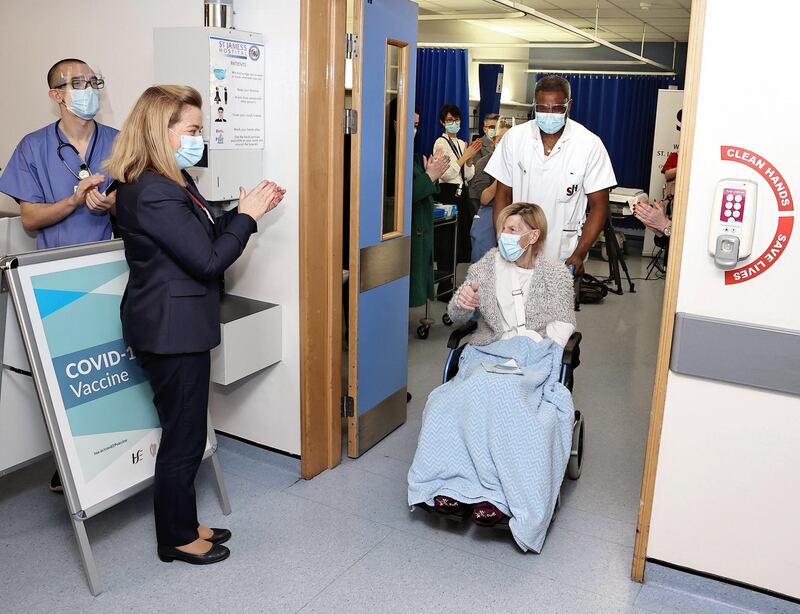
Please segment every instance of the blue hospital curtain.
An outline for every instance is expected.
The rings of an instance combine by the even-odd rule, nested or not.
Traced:
[[[458,137],[469,143],[469,122],[470,118],[467,51],[463,49],[417,48],[417,59],[416,104],[420,111],[420,123],[415,141],[415,153],[428,155],[432,152],[434,140],[444,131],[439,121],[439,111],[444,104],[450,103],[458,106],[462,113],[461,128]]]
[[[658,90],[678,83],[673,77],[647,76],[585,75],[561,74],[570,82],[573,102],[571,118],[582,124],[601,138],[610,156],[619,186],[649,190]]]

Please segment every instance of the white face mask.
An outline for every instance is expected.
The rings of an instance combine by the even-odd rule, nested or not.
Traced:
[[[491,128],[487,129],[487,135],[490,139],[494,139],[496,135],[496,129],[494,128]]]

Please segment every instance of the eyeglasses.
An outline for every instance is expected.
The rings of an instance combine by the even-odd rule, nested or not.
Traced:
[[[537,113],[553,113],[562,114],[566,113],[568,105],[572,101],[569,99],[564,102],[566,103],[549,105],[550,104],[535,104],[534,108]]]
[[[92,77],[88,80],[82,77],[75,77],[69,81],[53,87],[52,89],[59,89],[70,85],[71,89],[78,90],[84,90],[90,87],[94,89],[104,89],[104,79],[97,77]]]

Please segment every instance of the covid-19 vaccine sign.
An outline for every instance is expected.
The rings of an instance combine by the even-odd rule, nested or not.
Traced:
[[[264,78],[265,70],[264,45],[247,41],[211,36],[209,40],[210,48],[209,96],[204,102],[210,109],[210,149],[260,149],[264,147],[265,136],[264,107]]]
[[[161,436],[159,419],[153,404],[153,394],[145,373],[138,364],[135,352],[123,339],[120,317],[120,303],[128,280],[128,269],[123,250],[118,250],[20,267],[18,271],[33,334],[53,412],[81,508],[88,509],[152,477]]]

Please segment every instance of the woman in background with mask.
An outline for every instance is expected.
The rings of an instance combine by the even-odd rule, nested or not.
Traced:
[[[185,168],[195,165],[203,155],[201,95],[191,87],[167,85],[148,88],[137,101],[115,142],[106,167],[111,177],[120,182],[116,200],[118,223],[130,272],[121,307],[124,340],[133,348],[151,384],[163,432],[155,467],[154,502],[158,554],[162,561],[182,560],[194,564],[211,564],[228,558],[229,550],[221,544],[231,537],[230,530],[206,528],[197,521],[194,481],[206,446],[210,350],[220,343],[219,312],[219,277],[241,255],[250,236],[257,231],[257,221],[281,202],[286,190],[264,180],[248,193],[241,187],[238,207],[215,219]]]
[[[574,412],[568,390],[559,382],[562,350],[575,328],[573,280],[565,265],[540,256],[547,234],[547,221],[543,210],[536,204],[518,203],[504,208],[497,221],[498,248],[493,248],[469,268],[465,283],[455,292],[447,311],[454,322],[468,322],[479,309],[478,327],[461,356],[457,376],[433,391],[426,404],[416,454],[408,475],[408,505],[426,505],[446,514],[470,515],[476,524],[489,526],[511,517],[510,527],[518,544],[525,550],[540,550],[570,453]],[[512,359],[518,367],[517,372],[505,370]],[[485,367],[503,364],[492,372]]]
[[[433,156],[447,155],[450,162],[448,167],[439,180],[440,191],[438,201],[445,204],[456,204],[458,212],[458,231],[457,262],[470,262],[471,258],[470,232],[473,218],[476,213],[469,198],[468,185],[475,173],[474,161],[481,149],[481,141],[477,140],[468,145],[457,136],[461,128],[461,112],[458,106],[446,103],[439,112],[440,122],[445,132],[435,140],[433,148]],[[442,242],[434,246],[436,263],[440,270],[449,271],[453,266],[453,245]],[[453,289],[440,286],[438,294],[446,293],[439,300],[448,301],[451,295],[447,290]]]

